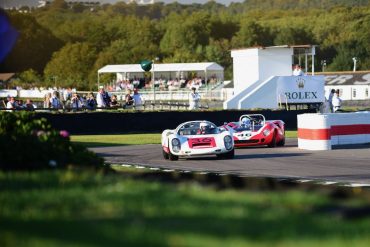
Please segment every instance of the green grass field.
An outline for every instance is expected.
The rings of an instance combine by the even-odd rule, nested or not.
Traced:
[[[116,171],[106,174],[100,172],[85,170],[62,170],[10,172],[0,171],[0,247],[17,246],[33,247],[56,246],[231,246],[346,246],[370,246],[370,217],[366,215],[356,218],[348,217],[342,212],[364,208],[370,206],[370,198],[360,189],[354,189],[354,196],[334,196],[333,191],[313,189],[299,190],[294,186],[287,189],[272,190],[271,184],[263,189],[249,188],[238,189],[219,187],[212,183],[204,184],[204,175],[195,174],[191,180],[178,180],[179,173],[171,174],[175,181],[162,182],[161,173],[145,169],[126,168],[121,166],[111,166]],[[89,146],[126,145],[159,143],[161,134],[127,134],[129,135],[71,136],[72,141]],[[230,177],[224,176],[220,178],[224,184],[230,184]],[[296,132],[288,132],[287,136],[296,135]],[[151,175],[152,179],[144,179],[145,175]]]
[[[133,134],[111,135],[75,135],[71,137],[71,140],[76,143],[82,144],[89,147],[104,146],[132,145],[147,144],[160,144],[161,140],[161,135],[159,132],[154,134]],[[297,131],[286,131],[286,138],[297,138]]]
[[[119,173],[106,175],[84,171],[0,172],[0,246],[179,246],[366,246],[370,245],[370,218],[352,219],[343,218],[334,213],[320,212],[320,208],[329,204],[359,206],[369,203],[363,198],[354,199],[348,198],[333,200],[327,194],[313,191],[259,191],[226,189],[222,190],[207,186],[202,186],[195,182],[165,183],[135,179],[121,175],[129,172],[121,168]]]

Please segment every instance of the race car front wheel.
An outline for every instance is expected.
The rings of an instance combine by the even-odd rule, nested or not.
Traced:
[[[171,153],[171,150],[168,155],[169,156],[169,160],[174,161],[178,160],[179,157],[178,156]]]
[[[220,154],[217,155],[217,158],[222,159],[233,159],[235,155],[235,149],[232,149],[232,150],[226,153]]]
[[[165,160],[169,159],[169,154],[162,149],[164,159],[167,159]]]

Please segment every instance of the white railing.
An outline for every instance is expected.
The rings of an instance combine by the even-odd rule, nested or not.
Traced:
[[[149,101],[189,101],[190,94],[190,90],[163,91],[155,91],[155,96],[152,90],[141,90],[140,93],[144,99],[144,100]],[[36,90],[0,90],[0,98],[4,98],[8,96],[23,98],[42,99],[47,93],[53,91],[43,90],[42,91]],[[226,100],[232,96],[226,89],[219,89],[213,90],[201,89],[197,91],[200,95],[202,100],[218,100],[222,101]],[[124,91],[114,91],[108,93],[112,95],[117,95],[118,100],[124,100],[126,92]],[[90,91],[77,91],[78,94],[83,95],[87,95]],[[60,91],[62,97],[64,92]],[[98,92],[94,92],[95,95]]]

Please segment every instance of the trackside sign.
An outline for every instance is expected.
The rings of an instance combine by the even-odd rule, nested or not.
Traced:
[[[325,92],[324,88],[325,82],[324,76],[280,76],[277,81],[277,92],[278,102],[285,103],[319,103],[325,101]]]

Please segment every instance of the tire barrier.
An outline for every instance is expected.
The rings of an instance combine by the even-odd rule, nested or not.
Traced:
[[[297,119],[298,133],[298,148],[309,150],[331,150],[334,145],[362,144],[366,143],[370,143],[370,112],[356,112],[354,113],[341,113],[319,114],[306,114],[298,115]]]
[[[147,111],[127,112],[90,112],[68,113],[49,113],[35,112],[36,118],[46,118],[51,124],[55,128],[59,130],[66,130],[73,134],[110,134],[135,133],[161,132],[165,129],[172,129],[176,127],[182,122],[194,120],[208,120],[220,126],[225,122],[238,121],[239,117],[244,114],[263,114],[269,120],[284,120],[286,129],[295,130],[297,125],[297,114],[311,113],[315,110],[308,110],[286,111],[285,110],[275,111],[264,110],[258,111],[222,110],[220,111],[163,111],[151,112]]]

